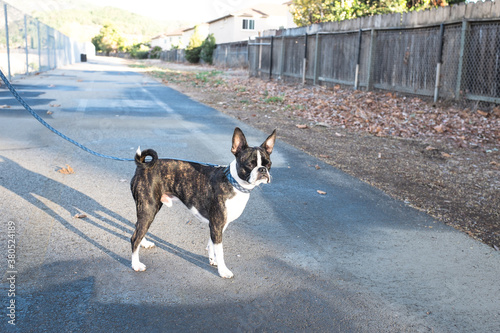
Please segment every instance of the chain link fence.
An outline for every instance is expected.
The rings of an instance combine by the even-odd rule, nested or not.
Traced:
[[[185,50],[183,49],[174,49],[170,50],[166,50],[161,52],[160,54],[160,58],[162,61],[169,62],[187,62],[186,58],[185,57]]]
[[[241,42],[229,43],[217,44],[217,46],[213,53],[213,63],[215,66],[227,68],[248,68],[248,41],[243,41]]]
[[[249,42],[248,59],[250,75],[265,78],[271,78],[308,84],[328,85],[343,84],[369,90],[378,89],[401,92],[447,99],[467,99],[500,104],[500,20],[478,21],[465,21],[461,22],[413,28],[398,28],[364,29],[357,31],[335,32],[320,32],[295,36],[271,36],[259,37]]]
[[[0,2],[0,67],[5,74],[11,79],[17,76],[44,71],[69,64],[81,61],[82,57],[85,61],[87,55],[91,55],[95,54],[95,47],[90,43],[80,43],[73,40],[56,30],[25,14],[21,11],[1,1]]]

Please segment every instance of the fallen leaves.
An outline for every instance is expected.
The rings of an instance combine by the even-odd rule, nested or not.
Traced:
[[[74,215],[73,218],[84,219],[82,218],[87,218],[87,215],[82,213],[78,213]]]
[[[60,168],[56,171],[62,174],[74,174],[74,170],[72,169],[70,165],[66,164],[66,168]]]
[[[245,105],[261,112],[284,112],[291,117],[305,120],[313,124],[350,130],[361,130],[380,137],[388,136],[417,139],[444,139],[458,146],[481,146],[485,144],[498,144],[500,136],[500,106],[489,111],[465,109],[447,105],[437,106],[417,97],[398,96],[390,92],[367,92],[354,90],[337,85],[330,89],[318,86],[303,86],[271,81],[266,81],[254,78],[243,79],[239,78],[231,78],[227,84],[215,87],[219,91],[234,91],[247,102]],[[281,105],[273,105],[271,109],[268,104],[261,101],[274,96],[287,96]],[[310,128],[300,121],[295,126],[300,129]],[[245,87],[244,91],[237,87]]]
[[[321,190],[317,190],[317,193],[321,195],[325,195],[328,193],[326,192]]]

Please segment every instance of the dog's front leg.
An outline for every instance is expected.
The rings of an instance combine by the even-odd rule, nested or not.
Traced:
[[[215,256],[217,263],[218,271],[219,275],[223,278],[231,278],[234,276],[232,272],[226,267],[224,260],[223,247],[222,243],[218,243],[220,244],[213,244]]]
[[[225,215],[221,215],[215,214],[210,221],[210,238],[208,246],[210,265],[217,266],[219,275],[223,278],[231,278],[235,275],[226,267],[224,259],[223,247],[222,242],[222,235],[224,228],[225,222],[225,218],[219,218]]]

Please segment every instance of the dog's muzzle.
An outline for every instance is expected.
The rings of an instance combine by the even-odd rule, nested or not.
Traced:
[[[258,180],[263,180],[268,183],[270,183],[271,179],[270,175],[266,167],[261,167],[256,171],[258,172],[257,179]]]

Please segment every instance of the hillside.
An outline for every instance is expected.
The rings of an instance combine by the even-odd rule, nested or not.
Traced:
[[[101,27],[105,24],[111,23],[130,43],[143,41],[147,41],[158,34],[173,30],[185,25],[185,23],[176,21],[159,21],[124,10],[113,7],[99,7],[82,0],[47,0],[43,1],[35,0],[9,0],[8,3],[46,24],[79,41],[90,41],[92,37],[98,34]]]

